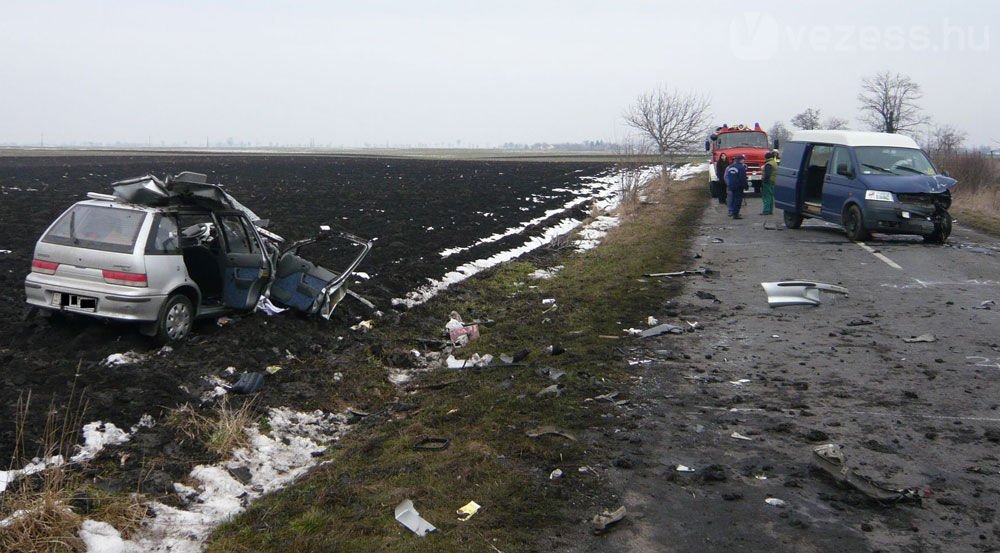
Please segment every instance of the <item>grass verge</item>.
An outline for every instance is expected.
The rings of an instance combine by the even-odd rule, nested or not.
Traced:
[[[596,463],[595,445],[610,409],[607,403],[586,400],[627,379],[620,359],[624,328],[640,326],[674,291],[667,281],[642,278],[641,274],[689,268],[684,256],[705,200],[701,179],[652,186],[648,202],[608,235],[601,247],[582,254],[562,255],[558,253],[506,264],[465,283],[406,313],[398,323],[373,330],[367,351],[345,375],[359,392],[349,398],[373,413],[327,455],[327,462],[287,489],[259,500],[248,511],[218,529],[206,551],[413,551],[417,552],[528,551],[544,549],[546,532],[580,520],[592,500],[606,490],[584,467]],[[400,390],[386,386],[387,371],[409,364],[425,339],[440,338],[450,311],[457,310],[465,319],[494,320],[496,324],[483,328],[481,338],[454,352],[457,357],[530,351],[523,364],[475,369],[428,371]],[[440,530],[422,539],[396,523],[392,510],[404,499],[411,499],[423,517]],[[448,437],[451,447],[437,451],[418,451],[412,447],[423,436]],[[565,371],[558,394],[541,394],[553,382],[539,371],[543,366]],[[484,508],[467,522],[458,521],[455,511],[472,499]],[[535,280],[528,276],[540,266],[565,265],[553,279]],[[526,432],[544,426],[556,427],[573,438],[548,434],[531,439]],[[550,356],[545,349],[556,344],[566,352]],[[567,475],[551,481],[548,475],[558,467]],[[424,349],[422,358],[437,353]]]

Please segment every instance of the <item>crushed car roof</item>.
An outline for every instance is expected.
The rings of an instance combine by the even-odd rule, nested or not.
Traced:
[[[252,222],[257,223],[261,221],[258,216],[225,191],[220,184],[207,183],[207,174],[186,171],[173,176],[168,176],[163,180],[151,175],[117,181],[112,184],[114,198],[125,203],[153,207],[160,207],[172,205],[193,205],[215,210],[237,210],[245,213]]]

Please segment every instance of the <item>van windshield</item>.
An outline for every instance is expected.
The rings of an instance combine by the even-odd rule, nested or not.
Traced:
[[[43,242],[70,246],[75,246],[111,252],[131,253],[142,222],[145,218],[146,212],[127,209],[120,209],[78,204],[63,214],[42,239]]]
[[[905,176],[917,174],[924,175],[935,175],[936,171],[932,164],[921,150],[910,148],[878,147],[871,146],[855,148],[861,174]]]
[[[762,148],[769,148],[768,143],[767,136],[764,132],[754,131],[749,132],[731,132],[718,135],[717,149],[725,149],[739,147]]]

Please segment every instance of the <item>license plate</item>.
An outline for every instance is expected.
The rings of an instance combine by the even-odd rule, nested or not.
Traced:
[[[95,312],[97,308],[97,298],[72,294],[58,293],[54,293],[52,299],[52,305],[56,307],[80,311]]]

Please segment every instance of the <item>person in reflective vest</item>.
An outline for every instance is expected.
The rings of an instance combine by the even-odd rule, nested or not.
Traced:
[[[761,190],[762,194],[762,210],[761,215],[770,215],[773,213],[775,184],[778,166],[778,162],[777,151],[772,151],[765,154],[765,163],[763,167],[762,184]]]
[[[734,157],[734,163],[728,167],[725,172],[725,182],[729,192],[728,197],[728,216],[735,219],[741,219],[740,211],[743,201],[743,194],[748,184],[748,180],[746,166],[744,162],[746,156],[739,154]]]

